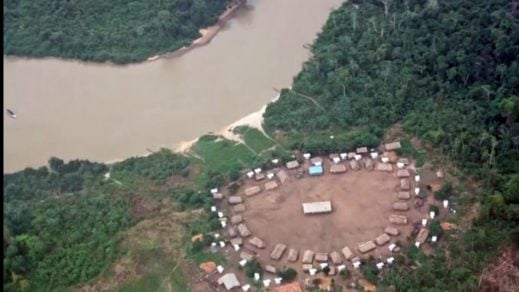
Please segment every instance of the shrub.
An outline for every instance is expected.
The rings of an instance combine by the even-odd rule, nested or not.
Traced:
[[[438,206],[434,205],[430,205],[429,208],[429,212],[433,212],[436,214],[434,215],[439,215],[439,210]]]
[[[253,278],[255,273],[260,273],[261,275],[262,268],[261,270],[261,266],[259,262],[255,260],[248,262],[247,263],[244,268],[246,276],[251,279]]]
[[[439,221],[437,220],[432,220],[430,227],[430,232],[432,236],[440,236],[443,230],[442,229]]]
[[[442,185],[440,189],[436,192],[435,192],[434,196],[436,199],[441,201],[444,200],[448,199],[449,197],[453,195],[453,188],[452,184],[448,181],[445,181]]]
[[[331,269],[327,266],[323,268],[322,270],[327,276],[329,274],[330,270]]]
[[[296,277],[297,275],[297,271],[291,268],[287,268],[283,270],[278,272],[278,276],[282,278],[284,282],[289,282],[293,281]]]

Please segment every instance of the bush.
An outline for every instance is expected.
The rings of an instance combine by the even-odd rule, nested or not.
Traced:
[[[448,181],[445,181],[442,185],[440,189],[435,193],[434,192],[434,197],[438,200],[442,201],[447,199],[453,195],[453,188],[452,184]]]
[[[438,206],[434,205],[430,205],[429,208],[429,212],[434,212],[437,217],[439,214],[439,210]]]
[[[259,262],[255,260],[248,262],[247,263],[244,268],[245,269],[245,273],[247,277],[252,279],[253,278],[255,273],[259,273],[261,275],[262,270],[261,266]]]
[[[290,282],[294,280],[297,276],[297,271],[291,268],[287,268],[283,270],[278,272],[277,275],[283,279],[283,282]]]
[[[430,227],[430,232],[432,236],[437,236],[439,237],[443,231],[441,227],[440,222],[437,220],[432,220]]]
[[[330,270],[329,266],[327,266],[323,268],[322,270],[327,276],[329,274]]]

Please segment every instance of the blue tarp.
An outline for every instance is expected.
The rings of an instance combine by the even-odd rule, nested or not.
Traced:
[[[320,166],[313,166],[309,168],[309,174],[312,175],[318,175],[323,174],[323,167],[319,165]]]

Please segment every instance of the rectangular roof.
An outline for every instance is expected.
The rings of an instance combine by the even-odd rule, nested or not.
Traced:
[[[314,165],[316,166],[311,166],[309,169],[309,173],[310,175],[321,174],[323,173],[323,167],[320,165]]]
[[[318,202],[304,203],[302,204],[303,208],[303,212],[306,214],[327,213],[332,211],[331,201],[320,201],[322,202]]]

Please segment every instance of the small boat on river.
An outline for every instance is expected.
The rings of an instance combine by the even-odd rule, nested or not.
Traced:
[[[14,119],[16,118],[16,114],[11,110],[10,109],[6,109],[7,114],[8,113],[10,117]]]

